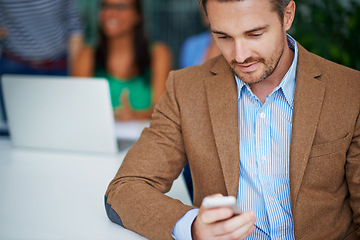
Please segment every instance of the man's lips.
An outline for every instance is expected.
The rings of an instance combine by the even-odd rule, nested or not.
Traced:
[[[259,62],[251,62],[253,63],[240,64],[236,64],[237,67],[240,68],[241,71],[246,72],[252,72],[256,70],[258,66]]]

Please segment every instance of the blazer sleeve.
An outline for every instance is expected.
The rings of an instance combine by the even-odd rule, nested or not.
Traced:
[[[181,201],[170,198],[164,194],[170,190],[173,182],[180,174],[187,161],[184,148],[180,116],[180,110],[177,101],[175,87],[176,84],[174,72],[170,72],[167,84],[167,90],[158,104],[155,108],[149,128],[144,129],[139,139],[128,152],[115,177],[109,185],[105,195],[107,211],[111,220],[150,239],[172,239],[172,230],[178,220],[193,207],[182,204]]]
[[[352,141],[347,154],[346,172],[346,176],[348,187],[350,194],[350,205],[353,211],[353,217],[354,223],[358,226],[357,233],[360,239],[360,116],[358,116]]]

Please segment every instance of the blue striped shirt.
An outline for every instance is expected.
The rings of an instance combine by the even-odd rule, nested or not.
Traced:
[[[290,68],[278,86],[268,95],[264,104],[253,94],[249,86],[241,81],[236,77],[238,92],[239,126],[239,142],[240,164],[239,186],[238,203],[243,211],[252,210],[255,212],[257,219],[255,232],[247,239],[285,239],[289,240],[294,239],[290,197],[289,176],[289,156],[295,83],[297,63],[297,47],[295,42],[289,35],[288,40],[290,48],[294,49],[294,59]]]
[[[240,169],[238,203],[243,211],[250,210],[254,211],[257,219],[256,224],[257,228],[253,234],[246,239],[250,240],[281,239],[291,240],[294,239],[293,225],[291,209],[289,179],[289,159],[292,119],[294,96],[296,74],[298,55],[298,49],[295,40],[288,35],[288,45],[294,52],[294,58],[291,66],[279,85],[268,95],[264,104],[253,94],[249,86],[241,81],[235,76],[238,93],[239,137]],[[191,240],[191,225],[198,213],[198,209],[194,209],[185,214],[175,225],[173,233],[174,238],[180,240]]]

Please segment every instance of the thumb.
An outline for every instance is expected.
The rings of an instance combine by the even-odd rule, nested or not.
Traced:
[[[129,105],[129,91],[128,89],[124,89],[121,93],[120,98],[120,100],[123,106],[128,105]]]

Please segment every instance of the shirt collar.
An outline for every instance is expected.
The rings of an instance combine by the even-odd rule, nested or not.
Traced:
[[[281,89],[290,107],[293,108],[294,98],[295,83],[297,66],[298,58],[298,47],[296,42],[288,33],[287,35],[287,40],[289,48],[294,51],[294,56],[292,64],[284,77],[279,85],[275,88],[273,92],[278,91],[276,90]],[[241,95],[241,91],[244,86],[250,91],[249,85],[243,82],[235,75],[236,85],[237,83],[238,95],[238,99],[239,101]]]

